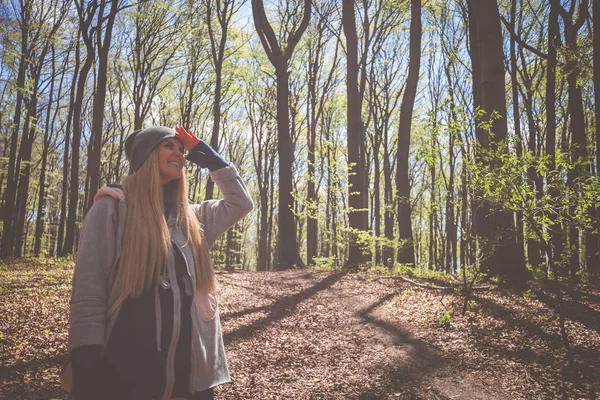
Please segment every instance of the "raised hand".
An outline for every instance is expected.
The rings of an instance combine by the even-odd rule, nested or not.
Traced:
[[[176,126],[175,129],[177,133],[176,137],[182,141],[187,151],[191,151],[200,141],[192,132],[192,131],[185,128],[181,126]]]
[[[180,139],[189,153],[187,154],[186,159],[203,168],[208,168],[211,172],[229,165],[229,163],[211,147],[207,143],[202,140],[197,138],[190,130],[187,130],[181,126],[176,126],[175,129],[177,133],[176,138]]]

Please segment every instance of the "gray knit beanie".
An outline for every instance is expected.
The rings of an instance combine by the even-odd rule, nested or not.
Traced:
[[[151,127],[136,131],[129,135],[125,143],[125,153],[130,164],[131,172],[135,172],[139,169],[150,154],[160,142],[168,138],[176,137],[176,131],[171,128],[158,126],[156,127]]]

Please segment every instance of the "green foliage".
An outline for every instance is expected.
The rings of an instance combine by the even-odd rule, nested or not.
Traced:
[[[333,272],[337,272],[341,270],[341,265],[340,261],[337,257],[332,256],[328,257],[314,257],[314,266],[310,267],[316,270],[323,271]]]
[[[536,296],[534,292],[533,293],[531,289],[525,290],[522,294],[523,299],[528,300],[526,301],[531,301],[536,299]]]
[[[549,156],[535,156],[528,152],[519,157],[510,150],[508,143],[504,141],[499,143],[497,149],[489,150],[477,147],[478,160],[468,163],[470,178],[470,190],[477,201],[485,201],[494,209],[522,213],[526,229],[526,238],[540,242],[547,256],[553,255],[550,261],[558,267],[567,267],[571,254],[575,247],[564,241],[562,254],[553,254],[554,244],[550,237],[559,229],[566,233],[571,226],[582,231],[597,232],[600,225],[598,220],[591,211],[599,206],[600,180],[589,173],[591,159],[574,159],[574,155],[557,151],[554,169]],[[534,185],[530,177],[532,170],[539,180],[545,183],[545,193],[540,193]],[[535,273],[541,266],[531,266]]]
[[[451,327],[451,322],[453,314],[453,312],[451,309],[445,311],[441,313],[437,316],[435,321],[437,326],[444,329],[450,329]]]

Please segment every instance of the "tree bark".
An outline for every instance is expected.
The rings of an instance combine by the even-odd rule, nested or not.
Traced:
[[[77,79],[80,73],[80,44],[79,37],[81,33],[79,29],[75,42],[75,59],[73,76],[71,84],[69,105],[66,122],[63,158],[62,179],[61,201],[59,226],[57,236],[57,242],[56,246],[58,255],[63,255],[65,226],[66,226],[69,186],[70,146],[71,136],[73,117],[75,109],[75,98],[78,85]]]
[[[510,48],[510,72],[512,91],[512,107],[514,123],[514,139],[517,157],[521,158],[523,153],[523,138],[521,132],[520,107],[519,96],[519,83],[517,79],[517,69],[516,40],[511,35]],[[524,246],[524,230],[523,211],[519,209],[516,213],[516,238],[518,246]],[[540,262],[539,249],[537,250],[538,254],[536,252],[535,241],[528,240],[528,252],[529,260],[532,264],[537,266]],[[535,155],[535,130],[531,132],[531,125],[529,135],[530,133],[529,149],[532,155]],[[516,6],[517,2],[513,1],[511,5],[511,21],[513,28],[516,27]],[[530,178],[529,182],[533,190],[535,182],[531,175],[533,171],[529,167],[528,172]],[[533,140],[533,151],[531,148]]]
[[[558,17],[558,11],[556,3],[550,1],[550,7],[548,31],[548,54],[546,72],[546,87],[545,100],[546,118],[547,122],[546,127],[546,153],[549,158],[549,174],[555,175],[556,171],[556,81],[557,49],[560,45]],[[552,252],[547,251],[547,254],[552,254],[552,260],[549,260],[549,264],[558,266],[564,249],[564,233],[562,225],[560,222],[551,223],[550,230],[550,241],[552,244]],[[551,184],[548,187],[548,193],[551,198],[557,198],[559,194],[555,185]]]
[[[409,68],[406,87],[403,96],[400,113],[396,179],[398,202],[398,217],[399,239],[403,245],[398,252],[398,263],[415,266],[415,261],[411,214],[409,167],[409,155],[412,119],[420,70],[422,28],[421,15],[421,0],[411,0],[410,48],[409,53]]]
[[[365,200],[366,198],[363,192],[365,168],[364,157],[360,150],[365,148],[364,132],[361,114],[362,113],[358,82],[358,41],[355,17],[354,0],[342,0],[342,18],[343,28],[346,39],[347,63],[347,134],[348,156],[348,201],[349,213],[348,218],[351,231],[349,237],[349,252],[348,259],[345,264],[345,269],[354,270],[364,263],[365,259],[359,238],[359,232],[365,232],[368,228],[368,205]]]
[[[497,0],[468,0],[470,48],[472,61],[474,109],[485,113],[486,122],[491,121],[490,135],[480,125],[480,120],[476,117],[476,134],[480,153],[488,151],[507,151],[506,143],[507,133],[505,93],[504,60],[502,36]],[[488,201],[484,199],[476,204],[475,215],[475,226],[477,234],[482,242],[482,255],[481,268],[491,275],[503,276],[515,284],[523,281],[527,273],[524,260],[524,250],[518,243],[512,212],[503,210],[499,207],[491,207]],[[490,163],[482,158],[482,154],[478,154],[475,160],[481,165]],[[493,113],[497,113],[498,119],[491,119]]]
[[[14,243],[14,234],[13,225],[14,211],[19,173],[16,166],[18,139],[18,134],[20,126],[23,101],[23,93],[25,93],[25,86],[26,80],[25,75],[28,56],[31,11],[31,2],[23,2],[21,9],[20,19],[21,35],[20,57],[16,83],[16,91],[15,108],[10,145],[6,192],[3,208],[3,229],[0,256],[4,258],[13,255]]]
[[[79,193],[79,168],[80,148],[82,132],[82,124],[81,120],[85,90],[86,81],[95,57],[95,50],[90,44],[86,44],[86,59],[80,71],[77,81],[77,87],[73,110],[73,127],[70,176],[69,199],[68,215],[66,223],[66,234],[62,250],[60,254],[62,256],[73,253],[75,243]],[[93,15],[89,15],[84,19],[82,13],[80,16],[81,30],[89,29]]]
[[[594,93],[594,99],[595,131],[594,135],[595,141],[595,158],[596,160],[595,167],[596,176],[600,176],[600,0],[593,0],[593,71]],[[589,243],[592,253],[588,257],[587,267],[590,274],[596,276],[600,275],[600,239],[596,238],[596,242]],[[600,210],[597,206],[594,210],[596,222],[600,217]]]
[[[577,20],[573,20],[575,9],[573,4],[569,11],[565,10],[558,0],[551,0],[552,5],[557,8],[558,12],[562,17],[564,24],[565,45],[567,49],[565,70],[568,87],[568,108],[570,119],[571,141],[571,162],[573,167],[568,174],[567,184],[573,188],[583,179],[588,172],[587,163],[587,144],[585,128],[585,121],[581,88],[578,83],[580,72],[579,61],[577,57],[578,52],[577,33],[585,21],[588,14],[588,0],[581,0]],[[573,280],[579,271],[580,258],[579,253],[580,245],[579,230],[573,222],[569,228],[569,243],[570,255],[569,272]],[[589,248],[593,248],[591,230],[587,227],[584,231],[584,240],[590,244]],[[576,206],[572,200],[569,207],[571,216],[576,213]]]
[[[40,174],[38,184],[39,189],[38,194],[38,206],[37,213],[35,234],[34,255],[39,258],[41,249],[45,217],[46,193],[46,171],[50,138],[50,117],[52,109],[56,69],[55,62],[56,58],[54,45],[52,45],[52,80],[50,86],[48,104],[46,112],[46,119],[45,123],[41,165],[40,170]],[[62,87],[62,77],[60,85]]]
[[[86,194],[87,202],[84,213],[92,206],[95,195],[100,186],[100,174],[102,147],[102,140],[104,132],[104,121],[105,103],[107,88],[108,61],[108,56],[111,44],[113,28],[116,17],[118,11],[119,1],[115,0],[110,1],[110,9],[107,16],[104,15],[104,10],[106,6],[106,0],[101,0],[98,16],[96,39],[96,47],[98,54],[98,70],[96,82],[96,88],[93,103],[93,111],[90,140],[92,147],[87,166],[87,172],[89,177],[90,187],[90,191]],[[87,32],[83,32],[83,39],[90,41],[94,39],[87,34]],[[102,35],[99,33],[104,32],[104,40],[101,39]],[[106,27],[102,24],[106,18]]]
[[[219,146],[220,121],[221,117],[222,85],[222,76],[223,64],[225,57],[225,51],[228,35],[228,28],[235,9],[233,0],[215,1],[216,10],[213,10],[211,1],[206,1],[207,27],[209,35],[211,52],[215,73],[215,89],[213,103],[213,127],[210,142],[211,147],[218,150]],[[217,39],[214,33],[212,25],[213,21],[212,17],[213,11],[217,12],[217,19],[221,28],[220,37],[217,44]],[[207,179],[205,199],[212,199],[214,195],[214,183],[210,177]]]
[[[292,194],[293,186],[293,175],[292,171],[293,157],[292,146],[290,134],[290,123],[288,103],[289,90],[288,83],[288,63],[295,48],[309,23],[312,4],[312,0],[305,0],[302,20],[297,30],[289,35],[286,46],[282,49],[266,16],[262,0],[252,0],[253,17],[256,29],[264,49],[271,63],[274,67],[277,84],[277,121],[279,165],[279,200],[278,241],[277,246],[278,250],[276,268],[278,270],[284,270],[299,266],[305,266],[299,255],[296,237],[296,225],[293,210],[294,199]]]

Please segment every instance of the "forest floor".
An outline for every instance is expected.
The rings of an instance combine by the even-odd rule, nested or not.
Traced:
[[[596,399],[600,391],[600,290],[589,287],[579,287],[566,297],[567,329],[575,359],[573,369],[566,366],[554,296],[538,285],[518,296],[498,288],[480,293],[470,302],[467,314],[461,316],[462,296],[418,288],[399,280],[375,279],[367,273],[339,274],[302,269],[283,272],[220,272],[218,276],[221,284],[220,311],[232,382],[216,389],[216,398],[228,399]],[[43,262],[30,260],[0,264],[0,399],[65,399],[57,378],[59,367],[65,356],[72,266],[64,262]]]

